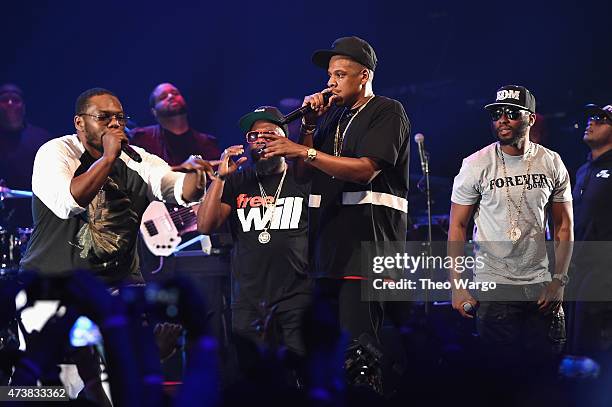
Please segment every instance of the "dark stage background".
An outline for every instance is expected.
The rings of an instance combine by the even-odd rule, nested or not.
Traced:
[[[310,63],[310,55],[316,48],[327,48],[335,38],[348,35],[360,35],[372,44],[380,58],[374,81],[374,92],[401,100],[412,122],[412,133],[423,132],[431,155],[432,175],[453,178],[460,166],[462,158],[492,141],[488,117],[481,107],[493,98],[497,88],[504,84],[524,84],[534,93],[549,130],[547,145],[560,153],[572,174],[584,159],[588,149],[580,142],[585,122],[580,107],[588,102],[612,103],[610,21],[610,2],[494,2],[449,1],[401,2],[356,0],[349,2],[256,1],[252,2],[141,2],[121,1],[87,2],[2,2],[0,82],[14,82],[25,90],[29,120],[57,135],[71,133],[74,100],[81,91],[94,86],[106,87],[118,94],[126,110],[140,126],[154,122],[147,105],[148,94],[156,84],[168,80],[180,88],[189,102],[192,123],[202,131],[217,135],[222,146],[243,141],[236,122],[241,115],[263,103],[278,105],[282,98],[300,98],[325,86],[327,74]],[[412,149],[412,174],[420,173],[416,148]],[[447,204],[449,198],[437,198]]]

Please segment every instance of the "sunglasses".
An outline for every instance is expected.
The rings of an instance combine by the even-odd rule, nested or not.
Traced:
[[[80,113],[77,115],[81,115],[88,116],[94,118],[98,122],[99,122],[103,125],[107,125],[115,118],[120,125],[124,126],[130,118],[130,117],[122,113],[111,114],[107,113],[96,114]]]
[[[506,117],[511,120],[516,120],[521,117],[523,111],[526,110],[505,106],[507,107],[501,107],[490,111],[491,118],[494,122],[498,120],[505,114]]]
[[[595,115],[590,115],[588,119],[590,121],[592,121],[598,124],[612,124],[612,122],[607,116]]]
[[[262,135],[277,135],[277,133],[273,131],[269,130],[265,130],[267,131],[251,131],[247,132],[245,136],[246,138],[247,143],[251,144],[256,143],[261,137],[262,139]]]

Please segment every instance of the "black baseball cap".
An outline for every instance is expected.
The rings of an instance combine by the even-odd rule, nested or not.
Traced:
[[[285,134],[285,136],[288,136],[288,125],[283,124],[284,116],[279,110],[279,109],[273,106],[262,106],[249,113],[241,117],[239,121],[239,126],[244,133],[250,131],[254,123],[259,120],[262,120],[276,124],[281,127]]]
[[[525,87],[516,85],[506,85],[498,89],[495,102],[486,105],[484,108],[489,110],[498,106],[513,106],[528,110],[532,113],[535,113],[536,103],[535,98],[531,92]]]
[[[316,50],[312,56],[312,62],[316,65],[327,70],[331,58],[336,55],[341,55],[346,56],[374,71],[377,64],[377,58],[374,50],[369,43],[362,39],[355,36],[345,37],[336,39],[331,46],[331,49],[323,50]]]
[[[612,105],[607,105],[602,108],[597,105],[593,104],[587,104],[585,107],[586,111],[589,116],[596,115],[603,116],[608,118],[608,120],[612,121]]]

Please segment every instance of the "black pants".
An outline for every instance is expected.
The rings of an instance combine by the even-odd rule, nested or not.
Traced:
[[[322,278],[315,281],[315,292],[319,295],[329,300],[333,308],[337,311],[340,327],[348,333],[349,337],[349,341],[359,338],[361,334],[365,333],[378,340],[381,327],[383,322],[384,314],[383,304],[376,301],[363,301],[361,293],[362,280],[351,280]]]
[[[506,285],[498,284],[496,290],[485,297],[480,297],[480,306],[477,312],[477,329],[482,342],[488,350],[508,358],[519,357],[530,355],[552,356],[561,352],[565,343],[565,320],[562,312],[546,315],[539,311],[537,300],[546,283],[523,285]]]
[[[304,355],[305,352],[301,329],[302,325],[302,319],[305,309],[303,308],[295,308],[283,311],[278,311],[273,314],[270,328],[266,333],[267,340],[264,340],[262,334],[257,328],[255,321],[262,319],[263,316],[259,310],[243,307],[245,308],[237,308],[232,310],[232,327],[233,333],[249,340],[257,344],[262,344],[266,342],[269,344],[280,343],[284,344],[290,351],[298,355]]]
[[[573,333],[572,338],[572,353],[594,357],[612,350],[612,278],[609,270],[583,270],[583,275],[578,271],[573,272],[576,278],[570,282],[572,291],[572,298],[576,300],[574,307],[572,318]]]

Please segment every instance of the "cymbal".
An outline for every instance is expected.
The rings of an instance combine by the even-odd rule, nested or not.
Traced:
[[[31,198],[33,195],[31,191],[20,190],[16,190],[1,186],[0,187],[0,200],[3,199],[10,199],[27,198]]]

